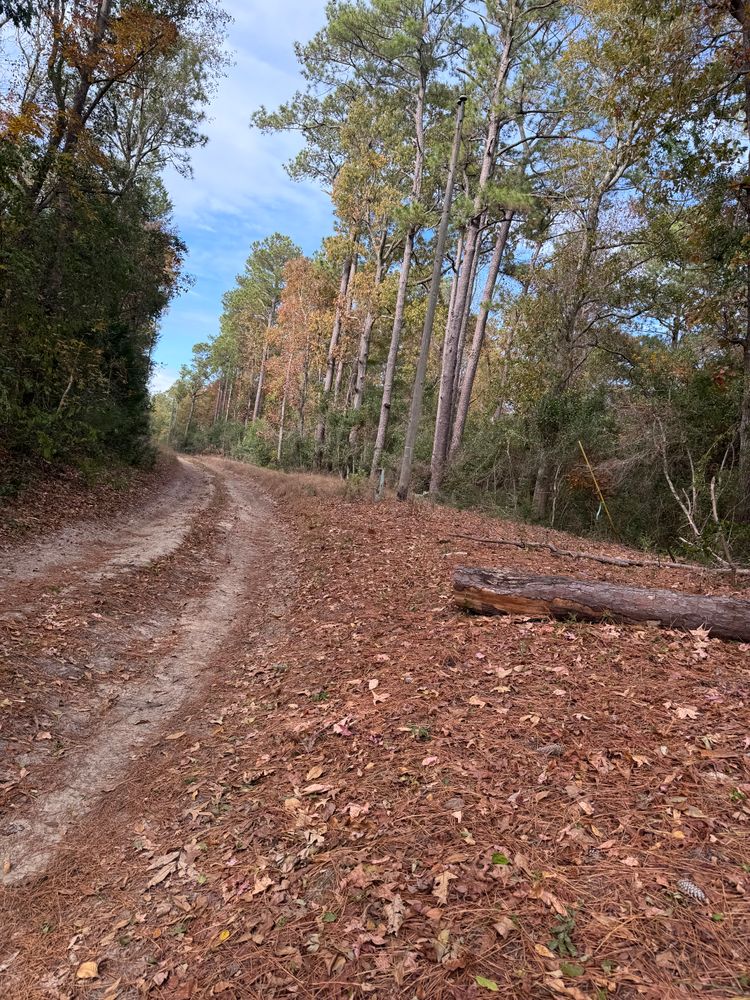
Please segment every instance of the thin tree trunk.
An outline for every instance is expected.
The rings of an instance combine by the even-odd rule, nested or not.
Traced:
[[[740,430],[740,455],[739,459],[740,473],[740,500],[739,517],[743,523],[750,524],[750,263],[748,269],[748,314],[747,327],[743,349],[743,392],[742,396]]]
[[[229,416],[231,403],[234,387],[234,379],[231,379],[229,383],[228,393],[226,395],[224,418],[225,423],[229,421]]]
[[[396,300],[394,320],[384,376],[383,389],[378,426],[372,460],[370,478],[374,487],[377,483],[388,429],[396,364],[404,317],[409,275],[417,229],[411,226],[406,235]],[[424,143],[424,120],[427,74],[423,71],[419,84],[415,114],[415,128],[416,150],[412,186],[412,205],[419,199],[421,192],[425,150]]]
[[[458,394],[462,378],[462,371],[465,349],[466,335],[471,312],[471,303],[473,297],[480,255],[476,253],[474,259],[470,286],[472,290],[469,301],[463,315],[457,348],[454,369],[452,394],[451,429],[454,420]]]
[[[345,358],[348,336],[346,321],[351,312],[354,288],[354,281],[358,264],[358,256],[355,252],[349,272],[342,326],[343,336],[339,339],[338,355],[333,393],[334,408],[339,400],[346,360]]]
[[[259,419],[262,407],[262,401],[265,379],[265,371],[268,354],[268,341],[264,343],[259,370],[258,381],[253,410],[252,423],[254,423]]]
[[[185,429],[183,443],[183,448],[187,446],[188,439],[193,417],[196,399],[195,395],[191,395],[191,400],[188,418]]]
[[[476,322],[465,373],[462,380],[449,452],[449,458],[453,458],[460,447],[463,437],[476,375],[478,367],[496,283],[509,234],[513,216],[511,211],[500,224],[483,292],[482,300]]]
[[[420,352],[417,365],[397,491],[397,498],[405,501],[409,490],[414,451],[421,413],[430,346],[442,275],[442,269],[457,166],[461,143],[466,98],[461,96],[457,103],[454,137],[444,195],[441,216],[435,244],[433,267],[420,346]]]
[[[112,0],[100,0],[98,6],[94,29],[87,48],[87,55],[79,72],[79,81],[74,94],[69,113],[65,139],[62,147],[64,152],[71,152],[78,141],[82,130],[85,124],[84,117],[86,102],[93,82],[96,63],[96,53],[102,44],[111,16]]]
[[[325,437],[326,419],[325,410],[333,384],[335,372],[337,352],[342,330],[343,317],[352,263],[352,256],[346,259],[342,268],[339,290],[327,356],[320,413],[316,427],[315,435],[316,451],[315,462],[317,466],[321,465]]]
[[[220,379],[217,384],[217,390],[212,413],[211,424],[212,428],[216,424],[221,407],[221,401],[223,386],[223,379]]]
[[[465,230],[463,227],[459,233],[456,246],[455,267],[450,290],[448,306],[446,328],[450,325],[454,311],[457,287],[463,259],[463,255],[465,234]]]
[[[479,251],[484,211],[484,193],[494,171],[496,150],[500,131],[500,112],[499,99],[509,74],[513,36],[513,23],[507,33],[494,84],[477,191],[474,203],[474,214],[467,226],[464,255],[464,262],[459,276],[454,309],[445,336],[448,355],[448,364],[443,364],[437,410],[431,467],[430,492],[434,495],[439,491],[445,466],[450,431],[453,397],[453,380],[455,372],[455,357],[465,310],[471,306],[471,286],[475,258]]]
[[[532,516],[541,521],[545,519],[548,507],[551,486],[552,464],[551,458],[547,451],[543,451],[537,470],[532,501]]]
[[[384,266],[384,259],[387,236],[387,226],[384,227],[377,254],[372,296],[364,321],[362,331],[360,336],[354,380],[354,387],[352,401],[352,408],[356,414],[361,410],[364,398],[367,368],[371,336],[375,321],[377,306],[377,293],[382,281]],[[350,431],[349,442],[353,449],[356,445],[359,428],[359,423],[355,422]]]
[[[739,435],[739,464],[740,492],[737,516],[742,523],[750,525],[750,261],[746,266],[746,324],[742,347],[743,353],[743,383]],[[746,0],[730,0],[730,12],[741,26],[743,39],[743,62],[744,106],[746,137],[750,141],[750,12]],[[750,190],[745,186],[744,193],[747,226],[750,230]]]
[[[285,424],[286,410],[291,378],[291,372],[293,353],[290,351],[285,378],[281,407],[277,449],[277,463],[281,463]]]

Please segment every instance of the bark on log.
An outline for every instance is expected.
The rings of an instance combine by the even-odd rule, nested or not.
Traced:
[[[705,627],[712,636],[750,642],[750,602],[731,598],[699,596],[661,589],[650,589],[624,586],[607,582],[528,574],[509,569],[486,569],[459,567],[454,572],[454,597],[460,607],[485,614],[507,613],[543,617],[565,618],[570,616],[592,621],[606,620],[629,623],[656,622],[664,627],[686,630]]]

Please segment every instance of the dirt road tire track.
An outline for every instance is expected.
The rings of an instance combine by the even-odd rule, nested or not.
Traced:
[[[173,623],[178,643],[164,658],[155,660],[139,679],[122,687],[83,745],[67,758],[53,790],[40,790],[32,810],[13,818],[0,839],[0,851],[5,862],[4,885],[16,885],[45,873],[59,847],[76,838],[76,828],[104,797],[122,796],[124,810],[140,753],[179,726],[180,713],[212,679],[232,639],[241,633],[247,610],[257,604],[259,581],[266,579],[269,559],[283,547],[283,538],[275,521],[271,503],[251,481],[245,469],[215,459],[183,464],[181,479],[166,492],[164,503],[131,518],[120,539],[109,529],[91,531],[87,544],[85,528],[77,527],[74,541],[64,532],[69,551],[75,551],[75,561],[68,574],[70,583],[95,582],[162,556],[171,548],[179,545],[190,524],[210,500],[212,479],[217,478],[227,493],[227,506],[218,527],[221,537],[200,568],[210,571],[211,582],[206,594],[188,601],[179,620]],[[46,542],[17,569],[16,580],[35,572],[41,578],[55,566],[55,553],[61,551],[55,539]],[[175,508],[175,496],[181,496],[179,508]]]

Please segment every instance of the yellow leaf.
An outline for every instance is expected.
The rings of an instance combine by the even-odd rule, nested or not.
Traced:
[[[78,968],[76,975],[76,980],[90,980],[97,979],[99,976],[98,964],[94,961],[89,961],[81,964]]]
[[[220,932],[219,937],[219,941],[222,942],[228,940],[232,933],[227,929],[225,929]]]
[[[535,952],[541,957],[549,959],[555,960],[556,957],[552,951],[543,944],[535,944],[534,947]]]

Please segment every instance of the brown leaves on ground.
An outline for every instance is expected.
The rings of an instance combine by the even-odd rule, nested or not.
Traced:
[[[370,504],[343,499],[328,481],[253,473],[275,496],[290,533],[299,588],[283,623],[247,636],[246,653],[217,678],[184,740],[163,741],[142,780],[152,793],[146,806],[135,800],[91,888],[72,903],[58,896],[57,954],[67,947],[66,968],[97,954],[102,987],[120,982],[115,995],[169,997],[415,997],[648,998],[740,997],[750,989],[747,941],[750,877],[748,650],[737,645],[654,629],[463,616],[451,607],[450,570],[454,561],[492,564],[498,554],[464,542],[470,553],[451,557],[450,534],[516,534],[519,528],[421,504]],[[700,590],[697,576],[596,566],[585,570],[607,579]],[[570,569],[536,551],[502,557],[539,572]],[[59,972],[59,997],[72,995],[70,972]]]

